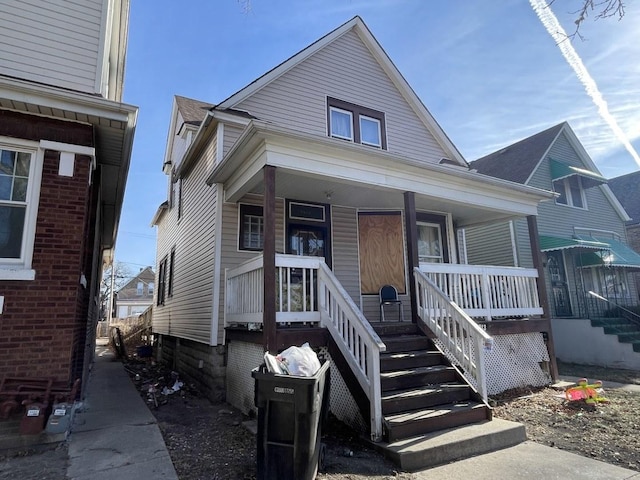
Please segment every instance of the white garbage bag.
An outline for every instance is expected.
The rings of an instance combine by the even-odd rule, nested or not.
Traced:
[[[315,375],[321,366],[317,355],[311,348],[307,342],[300,347],[291,346],[276,356],[277,360],[285,364],[289,374],[300,376],[311,376]]]

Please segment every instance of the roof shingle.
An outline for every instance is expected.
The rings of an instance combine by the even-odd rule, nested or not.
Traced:
[[[565,124],[564,122],[548,129],[503,148],[470,163],[471,168],[476,169],[479,173],[523,184],[525,183],[540,160]]]

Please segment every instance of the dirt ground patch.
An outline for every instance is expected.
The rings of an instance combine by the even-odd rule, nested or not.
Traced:
[[[528,440],[640,472],[640,437],[637,433],[640,427],[640,394],[617,389],[605,389],[604,395],[609,399],[609,403],[590,406],[580,402],[567,402],[561,398],[562,392],[549,388],[512,391],[493,398],[495,417],[521,422],[526,426]],[[160,395],[157,410],[152,400],[147,402],[159,425],[179,477],[185,480],[252,479],[256,477],[256,438],[243,424],[249,419],[225,403],[213,404],[192,387],[186,385],[179,392],[166,396]],[[396,467],[366,445],[353,431],[330,419],[323,432],[323,442],[326,446],[325,467],[318,475],[318,480],[415,480],[417,475],[398,471]],[[10,455],[0,453],[0,479],[64,480],[66,476],[67,446],[63,443],[53,450],[14,452]],[[640,384],[640,372],[566,364],[559,365],[561,375]],[[153,369],[142,374],[169,384],[174,380],[170,372]],[[136,369],[129,365],[132,377],[144,399],[148,400],[143,377],[136,381]]]
[[[640,394],[615,389],[604,389],[609,403],[590,406],[582,402],[569,402],[563,399],[563,392],[549,388],[513,390],[494,398],[494,415],[499,418],[520,422],[525,425],[529,440],[622,467],[640,471],[640,437],[637,433],[640,426]],[[248,419],[227,404],[212,404],[187,386],[183,391],[167,397],[167,404],[151,410],[158,421],[174,464],[180,478],[192,480],[217,479],[254,479],[256,472],[256,439],[242,424]],[[319,480],[341,480],[390,479],[411,480],[416,478],[414,474],[398,471],[396,466],[368,447],[358,435],[340,423],[330,419],[324,430],[323,442],[326,446],[324,468],[318,475]],[[640,372],[567,364],[560,364],[561,375],[640,384]]]

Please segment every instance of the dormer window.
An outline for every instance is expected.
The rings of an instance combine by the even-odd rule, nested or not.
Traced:
[[[560,204],[585,209],[586,207],[586,203],[580,177],[575,176],[570,176],[570,177],[554,181],[553,184],[554,191],[560,194],[560,196],[556,198],[556,204]]]
[[[335,138],[383,149],[386,149],[386,143],[385,120],[384,113],[347,102],[329,97],[327,99],[328,117],[328,135]]]

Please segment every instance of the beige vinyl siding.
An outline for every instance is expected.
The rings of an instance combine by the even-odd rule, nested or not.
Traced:
[[[238,204],[234,203],[226,203],[223,205],[222,228],[221,260],[220,277],[220,308],[218,313],[219,319],[218,343],[222,343],[224,328],[224,316],[225,270],[234,268],[246,261],[260,254],[262,252],[239,250],[238,246],[239,224],[239,204],[262,205],[263,201],[262,196],[252,195],[246,195]],[[276,198],[276,253],[284,253],[284,200],[280,198]],[[225,126],[225,137],[227,132]]]
[[[211,335],[214,268],[216,242],[215,237],[215,213],[218,195],[216,185],[207,186],[205,180],[208,173],[206,166],[215,155],[215,135],[182,181],[182,214],[179,220],[177,216],[178,209],[177,198],[173,207],[165,213],[158,230],[158,262],[170,254],[171,248],[175,246],[175,263],[173,273],[173,296],[165,296],[165,304],[154,308],[154,331],[209,344]]]
[[[511,232],[509,222],[469,228],[465,229],[467,253],[468,264],[481,265],[514,266],[514,261]]]
[[[617,212],[611,204],[600,187],[596,186],[585,190],[587,210],[557,204],[553,201],[542,202],[539,207],[538,228],[540,234],[567,237],[571,237],[574,233],[574,227],[589,228],[612,231],[624,236],[624,224]],[[549,158],[581,168],[589,168],[580,159],[563,133],[555,142],[546,158],[542,161],[527,185],[549,190],[553,189],[551,178]]]
[[[223,152],[225,156],[240,136],[244,130],[242,127],[232,126],[234,125],[225,124],[224,127]]]
[[[437,162],[446,155],[441,147],[403,97],[354,31],[349,31],[343,36],[305,60],[235,107],[249,112],[260,119],[272,121],[289,128],[316,135],[327,136],[326,97],[330,96],[385,113],[388,151],[427,162]]]
[[[164,258],[169,256],[172,246],[175,245],[178,235],[178,231],[175,225],[177,221],[177,208],[166,211],[157,226],[156,263],[155,267],[156,277],[155,283],[156,287],[154,294],[154,305],[152,321],[154,333],[168,335],[170,332],[170,317],[171,319],[169,304],[170,299],[166,297],[165,302],[165,306],[157,305],[159,282],[158,276],[160,263]]]
[[[102,8],[103,0],[51,0],[44,2],[37,0],[10,0],[0,2],[0,74],[96,94],[96,85],[99,68],[100,43],[101,27],[104,21]]]
[[[332,236],[332,262],[333,272],[342,285],[357,305],[360,306],[360,287],[358,253],[358,241],[357,212],[355,208],[333,206],[332,209],[332,222],[331,226]]]

